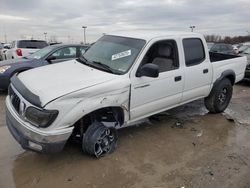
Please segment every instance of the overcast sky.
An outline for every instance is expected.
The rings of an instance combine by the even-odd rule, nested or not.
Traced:
[[[48,40],[52,36],[56,36],[58,40],[65,42],[78,42],[83,40],[83,30],[81,27],[84,25],[88,26],[87,31],[87,42],[92,42],[102,35],[102,33],[108,33],[113,31],[128,30],[134,30],[138,29],[167,31],[169,30],[190,31],[189,25],[196,25],[195,32],[206,34],[213,34],[228,35],[232,36],[237,35],[247,35],[247,31],[250,31],[250,0],[218,0],[214,1],[204,0],[139,0],[73,0],[69,1],[63,0],[0,0],[0,41],[4,41],[4,36],[6,32],[8,41],[25,37],[31,37],[43,39],[46,31]]]

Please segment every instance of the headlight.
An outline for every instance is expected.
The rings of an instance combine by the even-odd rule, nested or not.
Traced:
[[[26,110],[25,115],[26,119],[32,124],[38,127],[43,127],[43,128],[47,127],[53,123],[56,118],[58,114],[58,111],[56,110],[42,110],[32,107],[28,107]]]
[[[2,74],[12,66],[3,66],[1,67],[0,68],[0,74]]]

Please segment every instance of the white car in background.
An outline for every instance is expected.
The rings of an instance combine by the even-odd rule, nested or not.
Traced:
[[[10,50],[10,44],[6,43],[4,45],[3,43],[0,47],[0,61],[5,60],[6,60],[6,53],[8,50],[9,48]]]
[[[236,55],[237,53],[238,55],[239,51],[238,45],[232,45],[233,49]]]
[[[6,53],[6,58],[9,59],[14,59],[24,57],[32,54],[38,50],[43,48],[47,46],[48,46],[47,42],[42,40],[16,40],[11,43],[11,47],[10,48]]]

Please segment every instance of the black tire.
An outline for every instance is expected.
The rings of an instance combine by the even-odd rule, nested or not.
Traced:
[[[82,141],[82,148],[85,153],[96,157],[99,158],[111,153],[115,150],[117,143],[118,135],[117,137],[117,132],[115,128],[109,128],[105,126],[101,123],[100,122],[96,122],[89,126],[84,135]]]
[[[208,97],[206,97],[204,101],[205,103],[206,108],[212,113],[220,113],[224,111],[227,107],[232,97],[233,88],[232,85],[231,81],[228,79],[226,78],[222,80],[219,83],[214,86]]]

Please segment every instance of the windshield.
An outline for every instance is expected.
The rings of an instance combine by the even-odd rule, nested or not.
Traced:
[[[44,57],[49,53],[50,53],[53,48],[54,50],[54,47],[50,46],[44,48],[40,50],[39,50],[32,54],[26,57],[26,58],[33,59],[40,59]]]
[[[243,53],[248,54],[250,54],[250,46],[248,46],[248,48],[243,51]]]
[[[84,54],[83,58],[87,61],[93,65],[98,64],[98,66],[107,67],[114,73],[123,74],[127,72],[132,65],[137,56],[143,47],[145,45],[146,41],[139,39],[137,39],[122,37],[105,35],[101,38]]]
[[[238,52],[243,52],[245,50],[250,47],[250,46],[246,45],[241,46],[238,50],[240,51]]]

